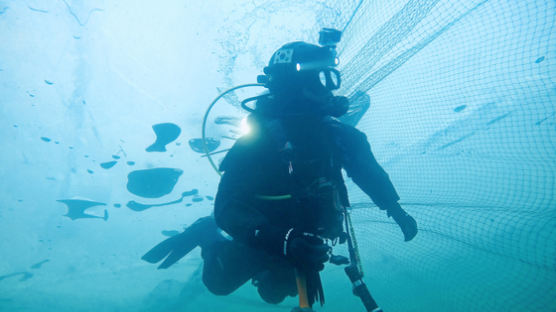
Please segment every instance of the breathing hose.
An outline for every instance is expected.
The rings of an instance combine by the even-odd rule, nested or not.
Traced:
[[[213,169],[221,176],[222,174],[215,163],[211,156],[210,152],[208,150],[208,145],[206,142],[206,125],[208,118],[210,112],[214,106],[222,97],[231,92],[241,88],[257,86],[265,86],[265,84],[259,83],[248,83],[250,84],[245,84],[234,87],[227,90],[222,93],[215,98],[208,107],[205,113],[202,124],[202,142],[203,150]]]

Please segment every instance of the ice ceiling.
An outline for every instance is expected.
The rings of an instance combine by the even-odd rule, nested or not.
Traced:
[[[367,133],[376,155],[399,190],[402,205],[417,218],[421,233],[413,243],[403,245],[397,228],[350,184],[355,226],[360,238],[369,286],[386,311],[441,311],[496,310],[500,307],[554,309],[556,277],[555,129],[554,1],[279,1],[240,0],[174,1],[0,0],[0,235],[0,310],[46,310],[139,310],[138,306],[155,307],[176,297],[206,295],[205,304],[219,305],[198,284],[193,291],[181,284],[199,272],[200,256],[196,252],[171,270],[157,271],[139,258],[151,246],[211,211],[218,178],[200,151],[201,122],[207,106],[221,92],[235,85],[254,82],[274,50],[286,42],[300,40],[315,42],[321,26],[345,30],[339,47],[344,86],[340,92],[351,97],[365,92],[372,105],[357,127]],[[207,132],[211,151],[225,150],[239,134],[237,125],[245,113],[237,108],[237,99],[263,91],[255,88],[225,97],[210,114]],[[329,269],[334,279],[324,283],[331,296],[328,311],[340,311],[344,302],[360,309],[339,269]],[[266,308],[249,289],[223,303],[245,311]]]

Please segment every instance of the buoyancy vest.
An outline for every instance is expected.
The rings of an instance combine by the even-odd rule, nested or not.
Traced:
[[[255,197],[263,212],[270,218],[275,219],[285,226],[289,226],[316,233],[331,240],[340,236],[343,231],[343,211],[349,204],[346,187],[342,176],[340,158],[340,149],[336,145],[339,140],[335,138],[334,125],[340,122],[330,117],[315,119],[296,120],[274,119],[262,119],[258,116],[252,116],[257,124],[262,140],[257,140],[264,152],[260,153],[255,166],[257,177],[256,181],[258,185]]]

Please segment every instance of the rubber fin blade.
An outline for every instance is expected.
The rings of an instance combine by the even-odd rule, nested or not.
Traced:
[[[150,250],[140,258],[145,261],[153,264],[158,262],[165,258],[172,250],[176,244],[176,237],[179,235],[176,235],[165,240],[158,244]]]

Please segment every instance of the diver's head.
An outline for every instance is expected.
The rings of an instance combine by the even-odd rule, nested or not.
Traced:
[[[340,60],[336,57],[335,45],[318,46],[304,42],[298,41],[285,44],[272,55],[268,66],[264,68],[265,75],[261,77],[269,90],[271,99],[266,105],[272,105],[271,109],[282,115],[302,115],[313,114],[330,115],[338,117],[345,113],[347,106],[346,98],[335,97],[332,92],[340,87],[341,80],[339,71],[335,68]]]
[[[301,93],[305,89],[317,93],[327,93],[339,88],[339,72],[334,68],[338,63],[338,59],[332,49],[299,41],[286,44],[277,50],[272,56],[267,67],[264,68],[264,72],[268,78],[268,85],[270,92],[279,95]]]

